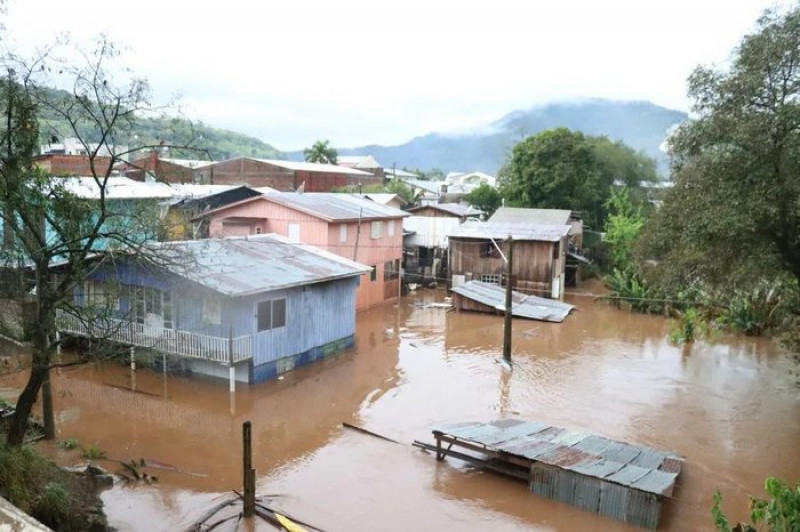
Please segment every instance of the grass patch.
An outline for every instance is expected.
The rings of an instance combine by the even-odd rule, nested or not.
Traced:
[[[66,532],[91,531],[106,531],[105,517],[102,513],[102,503],[96,495],[90,478],[65,471],[30,447],[15,448],[2,444],[0,448],[0,494],[21,509],[55,530]]]

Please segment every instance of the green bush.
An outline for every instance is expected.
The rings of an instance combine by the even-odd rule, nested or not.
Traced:
[[[615,269],[603,278],[611,293],[604,298],[619,308],[623,302],[628,303],[633,310],[646,313],[662,313],[665,309],[661,294],[651,288],[637,273],[630,269]]]
[[[718,320],[720,324],[733,330],[749,335],[761,335],[766,331],[782,324],[788,315],[790,307],[795,297],[794,291],[781,283],[768,283],[764,282],[750,292],[738,291],[734,293],[725,300]]]
[[[763,530],[770,532],[795,532],[800,531],[800,482],[794,487],[790,487],[787,483],[772,477],[768,477],[765,482],[765,490],[770,499],[764,499],[750,498],[751,519],[754,525],[741,524],[737,527],[732,527],[721,509],[722,495],[717,491],[714,496],[714,504],[712,508],[712,518],[715,526],[719,532],[732,532],[737,529],[746,532],[756,532],[755,526],[766,525]]]

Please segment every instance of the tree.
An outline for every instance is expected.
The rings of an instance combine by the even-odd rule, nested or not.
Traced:
[[[693,101],[694,117],[679,127],[670,140],[674,186],[665,198],[663,206],[646,226],[639,252],[640,260],[657,262],[651,278],[672,291],[681,286],[699,283],[719,287],[731,286],[748,287],[765,278],[778,279],[786,274],[800,281],[800,114],[800,5],[786,12],[768,10],[759,19],[755,33],[745,36],[735,53],[730,68],[724,71],[699,66],[689,78],[689,94]]]
[[[522,141],[513,148],[511,159],[500,172],[501,193],[508,201],[510,205],[523,207],[567,209],[582,212],[584,221],[591,227],[599,228],[603,226],[607,214],[606,205],[613,184],[619,180],[633,189],[638,189],[640,182],[655,179],[655,162],[644,154],[638,153],[621,142],[613,142],[604,137],[591,137],[562,128],[541,132]]]
[[[712,516],[715,526],[719,532],[731,532],[735,531],[748,532],[756,532],[754,525],[766,525],[766,530],[770,532],[794,532],[800,529],[800,482],[794,488],[779,479],[768,477],[765,482],[765,490],[770,499],[764,499],[750,498],[750,504],[752,525],[742,523],[732,528],[729,521],[722,511],[721,507],[722,495],[717,491],[714,496],[714,504],[712,508]]]
[[[318,140],[309,148],[304,149],[304,155],[305,161],[310,162],[318,163],[337,164],[337,160],[338,154],[335,148],[330,145],[328,140]]]
[[[129,138],[138,114],[158,111],[149,102],[149,87],[145,81],[131,76],[117,85],[109,72],[120,72],[115,62],[119,55],[111,42],[101,38],[95,51],[85,55],[86,64],[73,67],[56,56],[54,49],[28,63],[10,55],[4,59],[7,76],[0,84],[0,112],[3,118],[0,128],[0,217],[12,248],[3,251],[5,258],[16,263],[23,262],[30,273],[30,284],[36,296],[35,326],[31,328],[32,355],[30,376],[17,401],[15,412],[11,419],[7,440],[10,445],[22,445],[33,404],[41,388],[46,437],[54,437],[54,422],[49,377],[56,348],[57,310],[69,312],[81,319],[91,320],[95,311],[71,305],[74,291],[81,286],[89,271],[111,257],[108,250],[120,250],[146,261],[160,258],[147,252],[146,242],[155,236],[154,220],[146,212],[138,213],[134,206],[119,211],[108,198],[108,188],[113,166],[133,150],[121,148],[118,139]],[[33,157],[37,152],[39,129],[48,130],[49,124],[40,117],[50,114],[69,125],[72,135],[78,138],[88,154],[92,180],[99,197],[90,201],[72,194],[63,180],[53,179],[34,165]],[[72,91],[57,93],[45,90],[59,75],[71,79]],[[99,164],[98,152],[110,151],[111,164]]]
[[[645,222],[640,209],[634,206],[630,196],[630,192],[627,186],[613,190],[607,203],[608,215],[605,226],[605,242],[609,245],[610,251],[611,266],[621,270],[632,268],[632,252],[634,244]]]
[[[463,198],[473,206],[485,212],[489,216],[502,205],[502,197],[500,193],[496,188],[484,183],[483,183]]]

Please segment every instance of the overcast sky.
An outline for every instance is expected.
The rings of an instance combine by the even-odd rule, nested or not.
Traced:
[[[74,41],[84,42],[101,32],[129,48],[125,61],[138,73],[150,80],[156,97],[162,101],[177,93],[187,116],[213,125],[253,135],[282,149],[299,149],[325,137],[340,148],[366,144],[395,144],[432,131],[455,132],[478,128],[514,110],[554,101],[586,97],[648,100],[667,107],[688,110],[685,79],[697,64],[724,64],[743,35],[751,30],[762,11],[775,3],[764,0],[571,0],[459,0],[256,0],[194,1],[165,0],[8,0],[7,42],[22,49],[49,42],[66,31]]]

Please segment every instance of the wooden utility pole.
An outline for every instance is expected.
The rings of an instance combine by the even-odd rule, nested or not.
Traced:
[[[512,322],[512,273],[513,251],[513,238],[509,235],[507,240],[506,273],[506,291],[505,312],[504,331],[503,354],[503,358],[506,363],[511,364]]]
[[[248,421],[243,423],[243,509],[244,517],[252,517],[255,512],[255,471],[252,467],[251,423]]]

